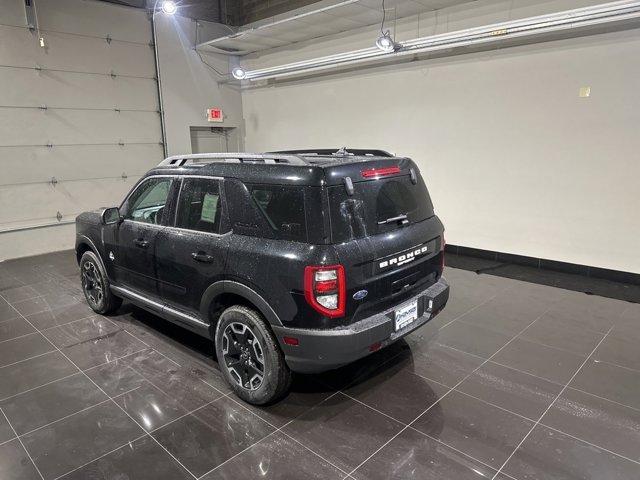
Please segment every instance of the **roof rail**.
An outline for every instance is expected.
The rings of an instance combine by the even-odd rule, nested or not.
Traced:
[[[247,163],[261,162],[268,164],[276,164],[280,163],[296,165],[307,165],[307,163],[302,157],[291,154],[282,154],[268,153],[264,154],[258,153],[247,153],[232,152],[228,153],[204,153],[196,154],[176,155],[168,157],[159,163],[157,167],[176,167],[183,166],[187,164],[204,164],[217,162],[228,163]]]
[[[353,149],[345,147],[340,148],[326,149],[304,149],[270,152],[268,153],[281,154],[289,154],[305,156],[317,155],[320,156],[369,156],[390,157],[394,157],[394,155],[386,151],[378,149]]]

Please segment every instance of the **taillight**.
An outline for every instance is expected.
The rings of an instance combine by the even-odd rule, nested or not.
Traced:
[[[304,291],[306,301],[317,311],[323,315],[332,318],[340,317],[345,314],[346,296],[346,287],[344,267],[341,265],[332,265],[330,266],[309,266],[305,267],[304,276]]]
[[[364,170],[361,173],[363,178],[368,178],[384,176],[400,173],[400,169],[397,165],[392,167],[379,168]]]

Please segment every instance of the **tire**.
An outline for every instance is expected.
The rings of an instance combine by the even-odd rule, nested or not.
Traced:
[[[289,389],[291,382],[291,372],[285,362],[284,356],[274,336],[259,313],[244,306],[237,305],[228,308],[221,314],[216,328],[214,342],[219,365],[225,379],[237,396],[248,403],[256,405],[263,405],[280,399]],[[257,379],[262,371],[261,379]]]
[[[98,314],[108,314],[117,310],[122,305],[122,299],[116,296],[111,292],[109,281],[96,254],[91,251],[87,251],[82,256],[80,262],[80,273],[83,292],[90,307]]]

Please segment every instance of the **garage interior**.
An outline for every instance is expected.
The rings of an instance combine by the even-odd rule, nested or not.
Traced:
[[[279,478],[568,480],[572,479],[640,479],[640,307],[639,204],[640,98],[640,1],[585,0],[182,0],[174,13],[153,0],[0,0],[0,425],[0,479],[150,479]],[[407,337],[350,365],[323,374],[295,376],[290,394],[272,406],[254,407],[235,397],[221,375],[211,342],[125,302],[116,315],[95,315],[84,299],[74,247],[76,216],[82,212],[119,204],[143,174],[168,156],[192,153],[343,147],[384,149],[413,159],[419,166],[447,235],[446,277],[452,293],[444,311]],[[381,36],[392,43],[387,52],[375,45]]]

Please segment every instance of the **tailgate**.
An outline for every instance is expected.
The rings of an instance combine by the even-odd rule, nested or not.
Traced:
[[[345,268],[347,288],[347,304],[346,319],[349,323],[377,313],[403,301],[422,289],[426,288],[436,282],[441,274],[443,224],[434,213],[427,189],[421,177],[414,168],[412,172],[400,171],[396,174],[371,180],[354,182],[352,192],[348,192],[343,185],[329,187],[329,198],[333,244],[341,263]]]
[[[419,291],[435,283],[441,274],[442,223],[434,216],[426,220],[403,228],[399,235],[380,234],[335,246],[340,263],[345,267],[347,290],[346,315],[350,323],[380,312],[402,302]],[[362,297],[362,291],[367,291],[366,296]]]

